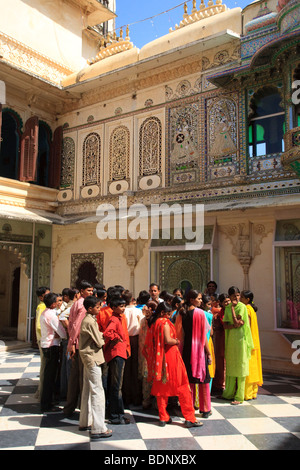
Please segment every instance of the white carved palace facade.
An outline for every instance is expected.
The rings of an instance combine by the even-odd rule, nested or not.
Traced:
[[[0,18],[0,79],[6,84],[6,100],[2,104],[2,136],[0,160],[1,221],[0,226],[0,264],[10,267],[0,273],[0,330],[16,327],[19,339],[30,340],[36,300],[34,292],[38,285],[48,284],[56,292],[75,284],[82,274],[107,285],[122,284],[136,295],[154,281],[170,291],[177,287],[192,287],[202,291],[210,279],[216,280],[220,294],[232,285],[252,290],[257,303],[264,369],[300,373],[291,360],[293,341],[300,336],[300,245],[299,162],[300,108],[293,85],[300,78],[300,1],[279,0],[257,1],[244,8],[228,9],[220,0],[184,6],[182,20],[162,37],[137,50],[128,28],[115,30],[115,2],[58,0],[45,12],[45,2],[37,1],[33,12],[27,5],[23,16],[30,24],[41,17],[44,25],[38,42],[28,27],[14,28]],[[201,250],[185,250],[185,240],[165,237],[99,239],[97,209],[101,204],[110,204],[118,212],[120,197],[126,197],[127,209],[138,203],[149,209],[153,204],[205,204],[204,246]],[[25,9],[26,2],[13,0],[15,8]],[[19,293],[18,302],[12,300],[16,287]],[[56,32],[51,41],[46,40],[51,31]]]

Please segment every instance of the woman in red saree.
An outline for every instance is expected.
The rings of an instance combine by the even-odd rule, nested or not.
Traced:
[[[148,380],[153,382],[151,394],[156,396],[160,421],[160,425],[164,426],[171,423],[172,421],[167,411],[168,399],[169,396],[178,396],[181,409],[185,422],[186,428],[203,425],[196,420],[189,383],[185,367],[180,353],[178,347],[179,341],[176,337],[176,331],[174,325],[170,322],[169,317],[172,310],[170,306],[162,301],[158,306],[155,312],[149,320],[148,325],[149,327],[146,338],[143,353],[147,361],[148,369]]]

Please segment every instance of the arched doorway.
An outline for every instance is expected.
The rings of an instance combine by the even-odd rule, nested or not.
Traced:
[[[203,291],[208,279],[210,270],[210,261],[209,252],[205,250],[205,251],[196,254],[192,252],[173,252],[161,253],[161,276],[162,274],[161,283],[162,288],[172,292],[176,288],[181,288],[186,296],[188,290],[193,289]]]
[[[30,272],[31,246],[26,244],[19,244],[11,242],[0,242],[0,266],[5,266],[5,269],[0,270],[0,339],[6,341],[16,339],[23,341],[27,341],[29,308],[31,293],[31,281]]]
[[[20,287],[20,260],[13,252],[1,249],[0,252],[0,264],[7,268],[1,272],[0,279],[0,335],[6,337],[14,339],[17,338],[17,334],[19,311]]]
[[[10,314],[11,319],[10,320],[11,324],[10,326],[15,329],[17,329],[18,325],[19,306],[20,294],[20,280],[21,270],[19,265],[18,267],[14,269],[12,277],[12,286],[11,307],[11,316]]]
[[[86,261],[81,264],[78,270],[76,282],[76,287],[79,291],[80,287],[80,283],[83,279],[89,282],[94,286],[97,282],[98,284],[97,275],[97,270],[94,264],[90,261]]]
[[[71,287],[75,287],[78,289],[79,284],[81,280],[87,280],[93,285],[96,283],[103,283],[103,266],[104,254],[100,252],[98,253],[80,253],[71,255]]]

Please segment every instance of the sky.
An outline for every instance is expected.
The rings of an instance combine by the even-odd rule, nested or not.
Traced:
[[[180,0],[116,0],[116,13],[118,16],[116,19],[116,29],[124,26],[124,38],[125,36],[126,25],[129,25],[130,32],[129,33],[130,40],[137,48],[141,49],[145,44],[165,35],[168,34],[170,26],[173,28],[182,20],[184,11],[183,8],[184,1]],[[224,4],[231,9],[238,7],[244,8],[247,4],[251,3],[251,0],[223,0]],[[192,9],[192,0],[187,0],[188,14]],[[202,0],[197,0],[197,9],[199,9],[200,1]],[[204,0],[206,5],[208,0]],[[117,35],[120,33],[117,30]]]

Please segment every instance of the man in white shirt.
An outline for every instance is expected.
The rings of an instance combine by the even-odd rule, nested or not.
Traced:
[[[61,338],[66,338],[66,332],[59,320],[56,311],[56,305],[57,295],[51,292],[45,296],[44,301],[46,308],[41,315],[40,319],[41,329],[41,347],[45,363],[44,375],[43,380],[41,402],[41,412],[57,411],[53,407],[52,402],[56,376],[58,370],[60,346]]]
[[[131,350],[131,356],[126,360],[123,381],[122,393],[125,406],[132,404],[136,406],[140,405],[142,401],[142,383],[138,376],[138,342],[140,327],[140,321],[144,316],[141,309],[138,308],[133,305],[133,295],[130,291],[125,291],[122,296],[126,303],[125,314]]]

